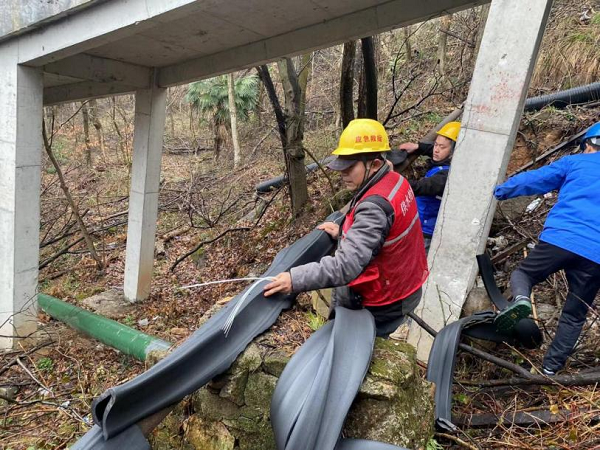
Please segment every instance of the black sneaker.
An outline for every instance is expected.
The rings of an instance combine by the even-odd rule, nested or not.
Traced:
[[[526,297],[522,296],[518,296],[516,301],[503,310],[499,312],[494,321],[497,331],[506,334],[508,334],[512,332],[519,321],[529,316],[532,311],[531,301]]]

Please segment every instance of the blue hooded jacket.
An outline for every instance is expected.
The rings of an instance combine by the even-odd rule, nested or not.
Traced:
[[[548,215],[540,239],[600,264],[600,152],[567,156],[547,166],[512,177],[504,183],[496,187],[494,195],[500,200],[526,195],[543,194],[553,190],[559,190],[558,201]]]

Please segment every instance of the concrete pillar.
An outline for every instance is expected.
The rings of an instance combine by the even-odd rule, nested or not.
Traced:
[[[155,237],[158,209],[158,197],[163,140],[166,112],[166,89],[154,87],[136,92],[132,176],[129,203],[129,211],[124,290],[125,297],[131,301],[143,300],[149,297],[154,259]]]
[[[484,249],[496,204],[493,195],[494,186],[503,179],[518,128],[528,87],[551,6],[552,0],[493,0],[491,6],[462,119],[462,126],[428,258],[431,274],[425,287],[424,297],[416,313],[437,330],[459,318],[463,304],[477,274],[476,255]],[[417,347],[419,359],[426,362],[433,340],[413,322],[408,341]]]
[[[42,136],[41,132],[43,83],[41,70],[17,65],[17,46],[0,45],[0,348],[13,348],[20,339],[33,333],[37,327],[36,307],[39,255],[40,192]]]

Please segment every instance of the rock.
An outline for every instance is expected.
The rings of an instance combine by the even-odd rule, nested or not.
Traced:
[[[362,387],[346,419],[343,432],[346,437],[375,440],[409,448],[425,448],[434,431],[433,424],[433,413],[434,409],[432,384],[424,380],[418,375],[416,367],[416,352],[413,346],[406,343],[377,339],[372,362]],[[376,390],[370,390],[374,385]]]
[[[320,289],[322,290],[311,291],[311,301],[313,309],[318,315],[327,319],[329,315],[331,300],[333,289]]]
[[[192,416],[186,423],[187,432],[185,437],[195,450],[233,450],[235,446],[235,438],[223,423],[210,421],[205,420],[197,416]]]
[[[290,357],[282,353],[278,352],[270,352],[265,356],[263,364],[265,372],[276,377],[279,377],[283,371],[285,367],[289,361]]]
[[[199,449],[276,450],[270,419],[270,404],[278,379],[290,358],[286,353],[274,348],[268,332],[254,340],[228,370],[192,395],[191,404],[183,410],[185,415],[167,423],[168,432],[165,436],[170,446],[155,446],[160,450],[168,448]],[[375,440],[412,448],[424,448],[433,434],[433,391],[430,384],[421,377],[417,368],[415,349],[409,344],[391,340],[376,339],[372,360],[367,374],[347,417],[343,432],[345,436]]]
[[[527,207],[535,198],[535,196],[523,196],[506,200],[499,202],[495,214],[494,219],[501,219],[506,216],[508,219],[513,220],[517,219],[523,215]]]
[[[15,400],[19,390],[17,386],[7,386],[3,387],[0,387],[0,396],[5,397],[2,399],[0,400],[1,404],[6,404],[9,402],[8,401],[4,399],[5,398],[12,400]]]
[[[124,317],[131,313],[134,307],[131,302],[128,301],[124,298],[123,293],[115,290],[109,290],[104,292],[97,294],[82,300],[82,303],[94,312],[110,319],[119,319]]]
[[[553,305],[542,303],[536,303],[536,307],[538,319],[543,323],[547,323],[554,319],[558,318],[557,307]]]
[[[257,372],[249,375],[247,386],[244,395],[246,404],[258,408],[269,411],[271,398],[277,382],[277,378],[271,375],[261,372]]]
[[[494,307],[484,287],[474,287],[469,293],[465,302],[463,306],[462,313],[462,317],[467,317],[475,313],[488,310],[494,310]]]
[[[240,406],[244,404],[244,393],[248,379],[250,373],[256,371],[262,364],[261,352],[255,344],[250,344],[247,348],[227,372],[225,378],[225,382],[220,388],[220,396],[230,400]],[[212,387],[218,387],[214,385]]]

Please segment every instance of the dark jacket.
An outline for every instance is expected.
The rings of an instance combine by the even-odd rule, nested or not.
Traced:
[[[437,196],[441,197],[443,194],[449,172],[449,170],[440,170],[432,176],[415,180],[409,180],[410,184],[416,196]],[[428,170],[440,166],[449,166],[451,162],[451,157],[450,157],[438,162],[433,161],[433,144],[420,142],[419,147],[413,154],[421,156],[426,156],[430,158]]]

